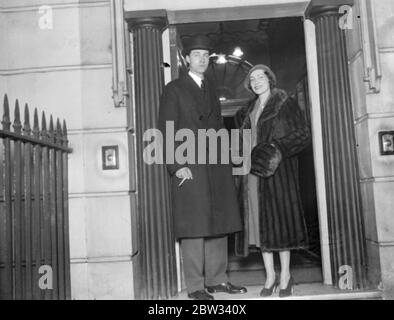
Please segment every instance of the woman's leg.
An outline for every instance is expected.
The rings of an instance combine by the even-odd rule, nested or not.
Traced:
[[[286,289],[287,286],[291,276],[290,273],[290,251],[281,251],[279,252],[281,268],[280,281],[280,289]]]
[[[273,253],[271,252],[262,252],[263,259],[266,272],[266,281],[264,287],[267,288],[271,288],[272,286],[275,282],[275,273],[274,264]]]

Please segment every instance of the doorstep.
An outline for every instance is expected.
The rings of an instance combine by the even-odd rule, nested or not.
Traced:
[[[346,290],[340,290],[330,286],[319,283],[312,283],[308,284],[300,284],[295,286],[293,296],[285,298],[279,298],[277,292],[271,297],[267,298],[263,298],[259,296],[262,286],[247,286],[248,292],[244,294],[228,295],[230,294],[220,293],[214,294],[215,300],[382,300],[383,298],[382,292],[378,290],[350,291]],[[179,295],[170,300],[189,300],[186,291],[182,291]]]

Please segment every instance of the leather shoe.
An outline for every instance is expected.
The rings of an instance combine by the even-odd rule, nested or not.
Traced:
[[[289,280],[286,288],[284,289],[280,289],[279,292],[279,297],[282,298],[288,297],[293,295],[294,287],[294,280],[292,276],[291,276]]]
[[[211,293],[216,293],[223,292],[231,294],[235,294],[246,293],[247,291],[247,289],[245,287],[237,286],[234,285],[229,282],[225,283],[224,283],[214,286],[208,286],[206,287],[208,292]]]
[[[276,289],[278,285],[277,286],[276,280],[270,288],[265,288],[264,286],[260,293],[260,296],[263,297],[268,297],[272,296],[275,292],[275,288]]]
[[[199,290],[192,293],[188,294],[188,297],[195,300],[214,300],[214,297],[206,292],[205,290]]]

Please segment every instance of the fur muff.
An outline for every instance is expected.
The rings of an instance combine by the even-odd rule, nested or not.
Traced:
[[[264,178],[267,178],[273,175],[277,169],[282,159],[282,155],[279,149],[278,149],[272,144],[264,143],[266,144],[261,144],[256,146],[252,151],[251,158],[251,168],[250,173]]]

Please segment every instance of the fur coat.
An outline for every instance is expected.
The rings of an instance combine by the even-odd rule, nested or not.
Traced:
[[[256,128],[257,144],[252,150],[251,163],[251,173],[259,177],[258,195],[259,215],[259,231],[261,251],[277,251],[306,248],[308,244],[307,231],[299,189],[298,166],[297,154],[307,147],[311,140],[310,130],[296,101],[288,96],[283,90],[273,89],[265,107],[258,120]],[[249,216],[248,193],[248,174],[241,177],[238,186],[238,196],[243,224],[243,232],[237,233],[235,249],[237,255],[248,256],[248,220]],[[250,113],[254,110],[255,100],[246,107],[237,112],[235,121],[238,128],[243,129],[251,129]]]

